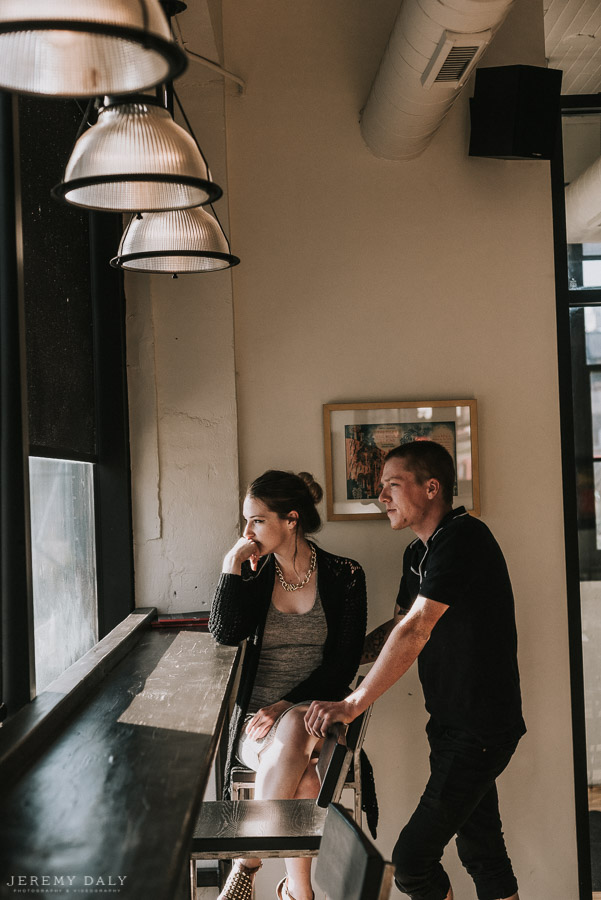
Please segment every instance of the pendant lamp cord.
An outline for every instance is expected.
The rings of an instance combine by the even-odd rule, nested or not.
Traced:
[[[171,84],[171,88],[174,97],[177,103],[183,118],[189,131],[195,142],[205,165],[209,170],[209,166],[206,158],[198,141],[183,107],[179,98],[173,86]]]
[[[74,146],[87,127],[91,127],[93,123],[89,120],[92,118],[92,112],[99,98],[92,97],[89,100],[84,111],[81,104],[76,98],[74,101],[82,114],[82,118],[74,141]],[[64,181],[65,177],[67,163],[63,172],[63,176],[62,180]]]
[[[90,120],[92,111],[96,102],[97,98],[90,98],[84,112],[82,109],[81,105],[77,100],[75,101],[79,109],[83,114],[81,123],[77,132],[74,143],[76,143],[84,131],[86,127],[91,127],[93,123]]]
[[[146,0],[139,0],[140,5],[142,14],[142,25],[144,36],[144,42],[143,46],[148,49],[150,45],[149,40],[149,17],[148,8]]]
[[[210,172],[210,168],[207,160],[198,141],[188,118],[176,92],[172,84],[171,86],[172,92],[189,132],[194,140],[208,171]],[[231,247],[229,239],[223,228],[218,216],[212,203],[209,203],[210,208],[227,243],[229,252],[231,253]]]
[[[130,229],[134,219],[142,219],[142,214],[138,212],[137,214],[132,214],[130,217],[121,240],[120,246],[122,246],[126,240]],[[116,262],[119,264],[122,257],[116,256]],[[115,262],[114,259],[111,263]]]
[[[231,254],[231,246],[229,238],[224,230],[217,213],[213,204],[209,202],[209,206],[213,214],[226,241],[228,248],[229,253]]]

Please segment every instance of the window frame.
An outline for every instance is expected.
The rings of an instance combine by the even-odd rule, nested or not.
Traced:
[[[557,288],[562,306],[567,306],[569,318],[570,352],[572,375],[572,414],[575,451],[574,470],[577,482],[582,485],[594,485],[594,463],[596,459],[593,452],[592,429],[592,416],[589,374],[596,367],[586,362],[584,318],[578,323],[573,313],[575,309],[590,306],[601,307],[601,287],[570,289],[569,282],[572,273],[578,282],[582,281],[581,265],[583,260],[601,259],[601,254],[584,257],[581,250],[569,251],[568,246],[579,248],[583,245],[569,245],[565,243],[566,266],[562,277],[558,278]],[[596,537],[583,519],[582,495],[579,491],[577,520],[579,555],[579,580],[601,580],[601,549],[596,548]],[[601,95],[572,95],[562,98],[562,118],[572,115],[595,115],[601,117]],[[565,205],[563,210],[565,234]],[[596,368],[601,372],[601,364]],[[562,158],[562,181],[563,177],[563,162]]]
[[[29,455],[93,462],[99,640],[107,634],[135,608],[126,359],[125,298],[122,272],[111,268],[108,263],[122,235],[121,215],[89,212],[90,270],[96,434],[96,452],[93,457],[63,448],[28,447],[27,422],[22,240],[20,230],[18,99],[7,92],[0,92],[0,297],[0,390],[1,394],[0,429],[1,436],[0,485],[2,500],[2,520],[0,526],[0,572],[2,581],[0,638],[2,654],[0,718],[13,714],[34,696],[34,684],[28,465]]]
[[[582,621],[580,591],[580,555],[578,529],[578,502],[576,484],[576,440],[574,418],[575,409],[570,320],[570,309],[576,306],[597,305],[601,299],[601,289],[570,290],[568,275],[568,249],[566,229],[562,115],[596,113],[601,112],[601,94],[561,96],[555,150],[551,162],[551,186],[555,273],[561,456],[562,468],[565,558],[566,562],[566,583],[573,747],[574,792],[579,886],[579,900],[591,900],[592,890],[588,804],[586,727],[582,641]]]
[[[597,518],[593,499],[591,511],[591,491],[594,491],[594,464],[601,461],[601,455],[595,455],[593,441],[593,421],[591,399],[590,377],[593,372],[601,373],[601,363],[592,364],[587,362],[586,353],[586,335],[584,323],[584,314],[585,306],[581,304],[575,305],[571,304],[570,309],[571,352],[572,356],[574,441],[575,449],[575,469],[577,486],[578,512],[579,581],[601,581],[601,548],[597,547]],[[601,297],[599,303],[593,305],[601,307]]]

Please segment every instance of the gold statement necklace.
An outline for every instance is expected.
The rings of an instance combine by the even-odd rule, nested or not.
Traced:
[[[280,582],[284,590],[288,592],[293,592],[302,588],[308,583],[316,567],[316,551],[314,546],[311,546],[311,556],[309,568],[303,580],[297,583],[290,583],[286,582],[283,576],[283,573],[276,559],[275,561],[275,568]]]

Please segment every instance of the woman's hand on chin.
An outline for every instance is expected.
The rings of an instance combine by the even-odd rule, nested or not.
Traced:
[[[285,711],[294,705],[286,700],[281,700],[258,710],[246,726],[246,734],[255,741],[265,737],[279,716]]]
[[[305,726],[308,733],[320,737],[325,737],[330,727],[337,722],[348,724],[356,718],[360,711],[354,708],[352,704],[344,700],[339,702],[321,701],[313,701],[310,706],[308,711],[305,716]]]
[[[258,545],[253,541],[241,537],[226,555],[223,562],[222,571],[228,574],[241,574],[241,566],[244,561],[250,560],[251,568],[256,571],[260,556]]]

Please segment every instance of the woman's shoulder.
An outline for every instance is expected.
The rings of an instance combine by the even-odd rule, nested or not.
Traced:
[[[350,575],[363,571],[362,567],[359,562],[351,558],[331,553],[314,544],[316,549],[318,566],[320,565],[330,570],[334,573],[346,573]]]

